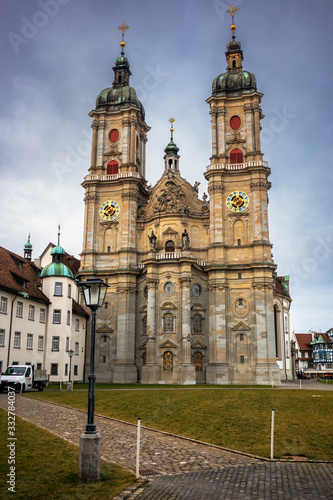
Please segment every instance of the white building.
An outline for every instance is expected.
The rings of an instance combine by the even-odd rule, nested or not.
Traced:
[[[8,364],[34,364],[37,369],[45,369],[50,376],[50,381],[67,381],[69,377],[70,362],[69,351],[74,350],[71,365],[71,380],[78,382],[84,380],[84,365],[87,319],[89,315],[76,301],[78,292],[73,272],[78,266],[78,260],[67,255],[62,247],[49,244],[37,263],[42,263],[43,270],[31,261],[32,247],[29,240],[24,249],[24,257],[19,256],[0,246],[0,371],[4,370]]]

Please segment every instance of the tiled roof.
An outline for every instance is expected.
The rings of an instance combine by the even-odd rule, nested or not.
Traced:
[[[89,317],[90,315],[86,310],[73,299],[72,300],[72,313],[78,315],[86,317]]]
[[[45,303],[50,303],[49,300],[38,287],[41,283],[39,276],[40,270],[34,263],[0,246],[0,289],[4,290],[10,293],[19,294],[27,294],[30,299],[41,301]]]
[[[298,347],[299,345],[299,350],[304,351],[312,351],[312,347],[310,344],[312,341],[312,335],[311,333],[303,334],[293,333],[294,336],[297,341]]]

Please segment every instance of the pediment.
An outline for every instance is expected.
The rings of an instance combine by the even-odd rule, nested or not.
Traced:
[[[164,348],[173,349],[178,348],[176,347],[178,346],[169,340],[168,340],[164,342],[159,346],[159,348],[163,348],[164,350]]]
[[[161,307],[161,309],[166,310],[175,310],[177,309],[175,305],[173,303],[169,302],[165,302]]]
[[[251,329],[251,328],[241,321],[242,322],[237,323],[232,329],[234,331],[250,331]]]
[[[105,324],[104,324],[96,330],[96,333],[100,334],[105,333],[113,333],[114,330]]]
[[[198,193],[197,186],[193,186],[185,179],[181,177],[179,173],[175,173],[168,171],[163,174],[161,178],[152,189],[149,202],[139,210],[139,218],[153,217],[161,214],[165,214],[169,215],[173,214],[197,214],[209,216],[209,208],[207,203],[198,198]],[[167,227],[163,234],[175,236],[178,233],[171,227]]]
[[[194,349],[207,349],[207,346],[200,341],[197,341],[193,343],[191,347]]]
[[[191,308],[192,311],[199,311],[203,312],[206,311],[205,307],[200,304],[194,304]]]
[[[144,342],[143,341],[139,347],[140,350],[146,349],[147,341],[146,339]]]
[[[163,233],[163,235],[177,235],[178,233],[177,231],[170,227],[168,227]]]

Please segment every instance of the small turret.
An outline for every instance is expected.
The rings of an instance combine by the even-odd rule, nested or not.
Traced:
[[[165,149],[164,162],[165,160],[165,172],[170,171],[171,169],[171,171],[179,173],[179,160],[180,156],[178,154],[179,149],[173,140],[173,133],[174,131],[173,124],[175,120],[174,118],[170,118],[171,128],[170,130],[171,134],[171,138],[169,143]]]
[[[28,241],[25,245],[24,248],[24,258],[28,260],[29,261],[31,261],[32,257],[32,248],[33,248],[31,243],[30,242],[30,232],[28,236]]]

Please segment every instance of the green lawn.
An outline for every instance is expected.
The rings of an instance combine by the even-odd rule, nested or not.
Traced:
[[[270,456],[270,429],[272,408],[275,408],[275,441],[274,454],[275,458],[291,455],[305,456],[317,460],[333,460],[333,437],[331,421],[333,406],[333,392],[327,391],[257,389],[225,389],[193,388],[172,390],[97,390],[95,411],[99,414],[134,423],[140,417],[143,425],[238,450],[268,457]],[[85,410],[87,409],[87,391],[58,392],[30,393],[28,397],[36,397]]]
[[[85,483],[78,479],[78,448],[70,443],[52,435],[52,434],[16,417],[16,425],[15,434],[17,438],[15,453],[15,468],[16,482],[15,493],[7,490],[10,485],[5,483],[11,467],[8,463],[9,449],[4,443],[8,444],[7,419],[7,412],[0,409],[0,441],[4,444],[0,448],[0,499],[39,499],[43,500],[50,499],[110,499],[125,489],[127,485],[135,482],[135,477],[126,470],[112,464],[101,461],[101,481]]]

